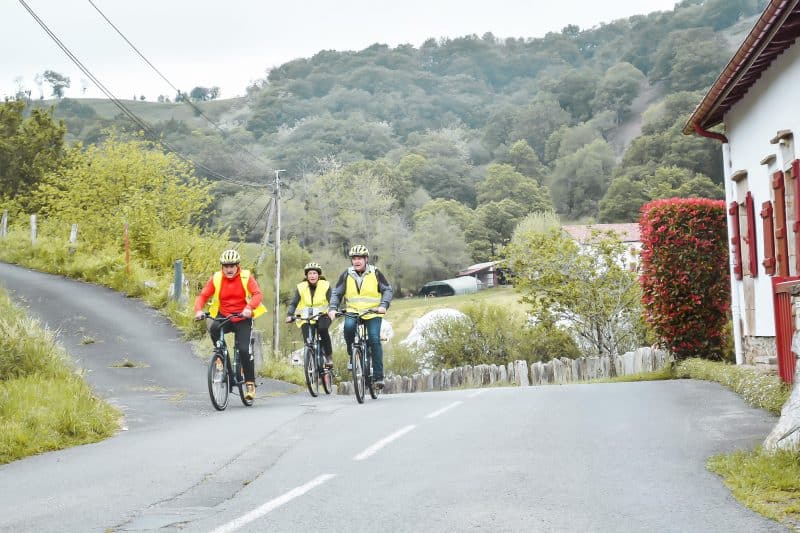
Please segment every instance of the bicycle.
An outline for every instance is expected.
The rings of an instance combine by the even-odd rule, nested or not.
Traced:
[[[208,373],[208,389],[211,401],[216,410],[221,411],[227,408],[230,393],[236,389],[243,404],[247,407],[253,406],[253,400],[245,398],[244,391],[245,380],[243,373],[243,367],[240,360],[238,348],[234,345],[233,358],[229,357],[229,352],[223,328],[232,318],[244,317],[238,313],[223,317],[213,317],[208,313],[204,313],[201,318],[209,318],[214,321],[210,328],[219,328],[219,339],[216,343],[214,351],[209,364]],[[253,344],[253,337],[250,341],[252,354]]]
[[[313,397],[317,397],[319,393],[319,385],[321,381],[326,394],[332,394],[334,376],[333,369],[325,365],[324,356],[316,322],[311,323],[327,313],[314,308],[305,308],[303,312],[292,317],[292,321],[299,319],[308,321],[309,327],[304,342],[304,369],[305,379],[309,392]]]
[[[368,332],[366,326],[366,322],[363,318],[364,315],[377,313],[377,309],[369,309],[360,313],[348,312],[342,313],[346,316],[356,319],[356,332],[352,347],[352,354],[350,359],[355,395],[358,403],[364,403],[366,390],[368,389],[372,399],[378,399],[378,391],[374,385],[373,380],[373,358],[368,340]]]

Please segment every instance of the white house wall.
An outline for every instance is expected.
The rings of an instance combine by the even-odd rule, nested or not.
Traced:
[[[779,130],[791,130],[800,139],[800,107],[797,103],[797,95],[800,88],[800,46],[795,45],[779,56],[750,90],[725,116],[724,121],[730,148],[730,167],[725,169],[726,177],[739,170],[747,170],[747,186],[754,198],[757,227],[758,275],[754,281],[755,303],[754,323],[747,328],[751,335],[771,337],[775,334],[771,277],[765,274],[763,267],[764,237],[759,213],[763,202],[771,200],[771,170],[760,162],[771,153],[777,157],[773,170],[788,170],[792,157],[788,154],[782,154],[778,145],[769,143]],[[726,205],[736,199],[732,194],[736,187],[727,186]],[[744,302],[743,283],[737,282],[740,302]],[[794,261],[790,260],[791,275],[794,274]],[[787,220],[791,221],[793,217],[787,208]],[[790,230],[788,238],[793,236]]]

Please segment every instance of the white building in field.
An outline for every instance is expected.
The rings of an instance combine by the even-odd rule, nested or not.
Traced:
[[[722,143],[728,221],[733,320],[737,363],[751,363],[777,358],[781,375],[785,381],[791,381],[795,362],[789,346],[796,326],[793,291],[800,290],[800,162],[794,133],[800,134],[800,107],[797,94],[800,87],[800,47],[794,42],[800,34],[800,0],[771,0],[747,37],[690,117],[683,132],[714,138]],[[724,126],[724,134],[712,133],[708,130],[719,125]]]

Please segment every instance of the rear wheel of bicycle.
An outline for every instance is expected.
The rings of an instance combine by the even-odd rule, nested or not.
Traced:
[[[244,406],[249,407],[253,405],[253,400],[245,398],[245,381],[243,367],[240,361],[236,365],[237,378],[236,379],[236,385],[240,399]],[[233,356],[238,358],[239,356],[238,352]]]
[[[307,346],[304,350],[304,359],[305,379],[309,392],[313,397],[317,397],[319,392],[319,378],[316,357],[312,348]]]
[[[372,351],[368,347],[367,354],[365,358],[366,377],[366,381],[368,385],[369,392],[372,399],[378,399],[378,392],[376,388],[374,383],[375,379],[374,378],[372,356]]]
[[[329,368],[325,368],[322,375],[321,379],[324,390],[326,394],[331,394],[333,389],[333,369]]]
[[[220,354],[215,354],[210,361],[208,372],[208,390],[212,404],[217,410],[222,411],[227,407],[229,396],[229,376],[226,370],[223,358]]]
[[[363,403],[365,398],[365,377],[363,365],[363,359],[362,348],[359,346],[353,346],[352,365],[352,375],[355,395],[358,403]]]

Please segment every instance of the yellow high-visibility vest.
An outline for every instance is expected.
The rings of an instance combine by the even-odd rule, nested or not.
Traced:
[[[319,279],[316,285],[316,288],[312,298],[310,287],[308,281],[304,281],[298,284],[297,288],[300,299],[299,304],[294,314],[301,314],[302,310],[309,309],[312,315],[318,312],[327,310],[328,304],[327,293],[330,286],[328,280]],[[300,319],[296,321],[298,328],[309,321]],[[316,320],[312,320],[311,323],[316,323]]]
[[[220,305],[219,298],[223,273],[220,271],[216,271],[212,277],[212,281],[215,289],[212,302],[209,308],[209,313],[215,317],[218,315]],[[246,301],[249,302],[252,296],[248,288],[248,283],[250,276],[250,270],[240,269],[240,277],[245,293]],[[253,310],[253,318],[255,318],[267,311],[263,304],[258,304],[260,305]]]

